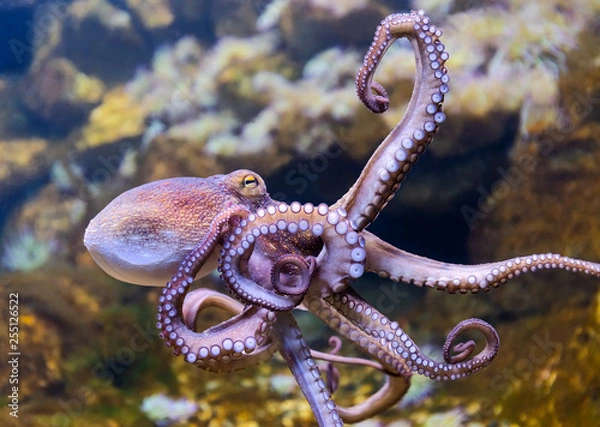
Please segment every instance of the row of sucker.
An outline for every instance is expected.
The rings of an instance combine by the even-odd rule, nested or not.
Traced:
[[[373,154],[356,183],[336,205],[345,208],[349,213],[349,218],[355,220],[360,231],[368,226],[391,199],[413,165],[424,151],[446,117],[441,108],[445,95],[449,89],[449,78],[445,63],[449,56],[440,40],[443,31],[430,23],[430,19],[421,12],[414,12],[390,15],[383,20],[376,30],[374,39],[364,59],[363,65],[357,74],[356,87],[358,96],[365,106],[375,112],[382,112],[387,109],[388,101],[382,86],[372,80],[378,65],[390,45],[398,38],[405,37],[411,41],[414,49],[417,69],[414,89],[404,117]]]
[[[377,251],[377,256],[370,254],[366,269],[394,281],[410,283],[420,286],[425,286],[445,291],[451,293],[459,292],[464,294],[469,292],[476,293],[498,287],[512,279],[521,275],[540,270],[559,269],[579,273],[596,277],[600,277],[600,264],[551,253],[522,256],[501,261],[476,265],[462,265],[445,263],[433,260],[393,248],[392,251]],[[366,236],[368,254],[375,251],[382,241],[370,235]],[[386,249],[392,245],[385,244]]]
[[[311,289],[305,301],[306,307],[326,324],[334,331],[356,345],[359,349],[379,362],[384,370],[394,375],[399,374],[406,377],[410,374],[410,369],[399,358],[395,358],[390,355],[385,343],[376,340],[362,328],[356,326],[353,322],[346,319],[342,313],[329,301],[330,297],[326,298],[322,298],[319,294]]]
[[[311,355],[310,350],[291,312],[278,312],[277,321],[273,328],[273,339],[277,345],[282,356],[286,361],[307,400],[308,401],[320,427],[340,427],[344,424],[339,415],[335,404],[325,382],[322,378],[317,365]]]
[[[329,316],[328,324],[334,324],[342,334],[352,341],[362,350],[371,355],[384,366],[392,366],[394,371],[407,375],[406,369],[436,380],[452,380],[470,375],[489,365],[495,357],[499,348],[499,338],[494,328],[480,319],[469,319],[461,322],[448,334],[444,347],[444,362],[435,361],[425,355],[396,322],[392,321],[366,302],[350,288],[345,291],[323,300],[331,307],[323,304],[313,304],[313,299],[309,301],[308,308],[321,319]],[[467,361],[475,346],[470,342],[454,345],[453,350],[461,353],[455,357],[450,354],[450,347],[459,334],[471,330],[477,330],[483,333],[486,341],[485,348]],[[356,329],[362,331],[369,339],[362,338]],[[335,308],[337,314],[330,308]]]
[[[245,303],[258,305],[276,311],[284,311],[291,310],[301,302],[307,290],[308,286],[300,291],[286,291],[284,286],[268,289],[243,275],[240,270],[241,261],[247,259],[257,240],[263,236],[274,235],[283,231],[292,235],[303,232],[322,239],[326,258],[319,259],[319,277],[326,283],[335,283],[339,286],[333,291],[338,291],[344,288],[350,279],[355,279],[363,275],[366,256],[364,239],[354,229],[354,225],[346,219],[346,213],[343,209],[330,210],[326,204],[315,206],[309,203],[303,205],[297,202],[289,204],[282,203],[258,210],[240,222],[239,226],[233,229],[223,245],[219,267],[227,288],[237,298]]]
[[[232,219],[246,216],[249,211],[245,208],[237,206],[228,209],[216,217],[203,241],[189,254],[179,267],[177,273],[162,291],[159,302],[156,327],[160,330],[159,337],[164,340],[167,347],[171,347],[175,355],[183,355],[185,360],[207,370],[214,371],[235,370],[250,364],[253,357],[248,355],[257,350],[262,353],[262,345],[270,345],[268,338],[275,316],[273,312],[261,307],[248,307],[235,317],[203,332],[195,332],[186,326],[182,317],[184,299],[197,273],[215,249],[220,240],[223,229]]]
[[[228,323],[237,322],[237,329],[233,331],[233,335],[227,336],[223,339],[216,339],[217,345],[220,341],[225,347],[218,353],[228,356],[221,359],[197,359],[197,364],[211,371],[232,371],[245,369],[251,366],[256,366],[269,360],[277,349],[270,339],[249,353],[241,353],[232,357],[225,354],[225,350],[230,347],[228,338],[239,337],[234,341],[239,341],[236,346],[241,349],[240,342],[246,340],[247,334],[240,337],[240,333],[244,334],[246,326],[239,324],[239,320],[233,319],[218,326],[222,327]],[[219,308],[235,316],[241,314],[246,308],[242,304],[226,295],[210,289],[202,288],[196,288],[188,293],[184,300],[182,308],[183,319],[188,328],[193,329],[196,323],[196,319],[202,310],[210,307]],[[205,341],[196,355],[205,354],[207,349],[215,344]],[[251,321],[248,327],[254,328]]]

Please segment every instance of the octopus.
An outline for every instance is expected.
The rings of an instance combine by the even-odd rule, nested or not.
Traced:
[[[128,191],[116,198],[89,223],[83,242],[101,268],[118,279],[137,284],[162,286],[155,323],[165,344],[191,364],[212,372],[233,371],[266,362],[277,350],[282,355],[310,405],[319,426],[337,426],[370,418],[398,402],[408,390],[414,372],[436,380],[452,380],[469,376],[490,364],[499,352],[498,332],[487,322],[475,318],[462,321],[449,332],[443,346],[443,360],[433,360],[425,354],[400,326],[363,299],[350,285],[368,271],[393,281],[434,288],[451,293],[487,292],[520,275],[543,269],[562,269],[600,277],[600,264],[549,253],[531,255],[478,265],[459,265],[431,260],[399,249],[366,230],[391,199],[446,117],[441,107],[449,87],[449,76],[445,63],[449,56],[441,40],[442,32],[422,11],[388,15],[379,26],[355,80],[358,97],[372,112],[383,113],[390,103],[385,89],[372,79],[380,61],[394,40],[404,37],[411,41],[416,59],[415,86],[404,117],[376,149],[352,187],[334,205],[287,203],[271,200],[262,177],[249,169],[205,178],[173,178],[146,184]],[[371,366],[386,374],[382,387],[362,403],[349,407],[336,406],[331,396],[336,387],[335,362]],[[292,311],[309,310],[334,331],[354,345],[369,358],[353,358],[312,350],[305,340]],[[208,307],[219,307],[232,315],[228,320],[201,331],[194,330],[197,315]],[[190,289],[193,282],[218,267],[224,287],[233,297],[205,288]],[[475,341],[457,342],[464,331],[478,331],[485,339],[485,347],[475,354]],[[327,376],[323,377],[315,360],[328,362]]]

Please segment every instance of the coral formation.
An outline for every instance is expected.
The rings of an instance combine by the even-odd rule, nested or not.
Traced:
[[[144,107],[147,115],[166,122],[171,126],[165,131],[165,138],[155,141],[156,146],[162,141],[170,145],[179,140],[188,152],[182,158],[208,157],[226,164],[241,155],[245,155],[247,167],[255,167],[267,172],[272,171],[289,160],[292,154],[311,155],[317,154],[335,139],[335,126],[349,121],[358,105],[354,98],[353,73],[359,62],[357,53],[331,49],[318,55],[305,65],[300,79],[290,80],[281,74],[265,70],[276,68],[281,59],[274,54],[275,42],[273,34],[265,33],[246,39],[224,38],[209,51],[204,51],[194,39],[184,38],[171,48],[158,51],[154,58],[152,72],[141,72],[128,86],[128,93]],[[178,167],[183,174],[197,170],[195,163]],[[310,133],[299,134],[298,129],[311,129]],[[149,156],[159,147],[150,146]],[[332,70],[331,63],[338,64]]]

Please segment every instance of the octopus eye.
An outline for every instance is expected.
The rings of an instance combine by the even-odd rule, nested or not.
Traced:
[[[254,188],[258,186],[258,182],[257,178],[253,175],[246,175],[243,179],[243,186],[246,188]]]

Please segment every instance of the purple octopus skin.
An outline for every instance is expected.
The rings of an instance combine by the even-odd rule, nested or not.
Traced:
[[[416,372],[435,380],[453,380],[476,373],[491,363],[499,350],[499,338],[494,328],[481,319],[462,320],[448,335],[443,348],[443,361],[429,359],[398,325],[360,297],[350,284],[368,270],[391,280],[462,293],[488,291],[522,274],[542,269],[562,269],[600,277],[600,264],[551,254],[530,255],[481,265],[455,265],[425,258],[400,250],[365,230],[394,195],[414,163],[429,144],[445,117],[441,107],[450,82],[445,64],[449,56],[440,40],[442,32],[420,11],[387,16],[380,24],[355,81],[358,97],[370,110],[381,114],[390,104],[384,87],[372,80],[379,62],[396,38],[406,37],[413,45],[416,61],[415,86],[405,116],[372,155],[354,185],[333,206],[276,202],[269,197],[263,180],[253,171],[243,170],[207,178],[176,178],[152,183],[133,189],[116,198],[89,224],[84,242],[100,266],[114,277],[137,284],[165,285],[159,300],[157,326],[167,346],[190,363],[210,371],[232,371],[263,363],[279,350],[299,384],[320,426],[338,426],[372,417],[398,402],[409,388],[411,375]],[[348,408],[336,406],[332,399],[334,372],[328,379],[329,387],[321,376],[315,359],[373,367],[386,374],[386,384],[364,402]],[[292,313],[292,309],[308,309],[340,336],[345,338],[373,360],[360,359],[312,351],[304,340]],[[194,330],[195,317],[208,307],[219,307],[233,315],[229,320],[200,332]],[[218,265],[225,287],[234,298],[206,289],[189,290],[194,281]],[[454,344],[460,334],[469,330],[479,331],[485,339],[485,347],[475,355],[473,341]]]

